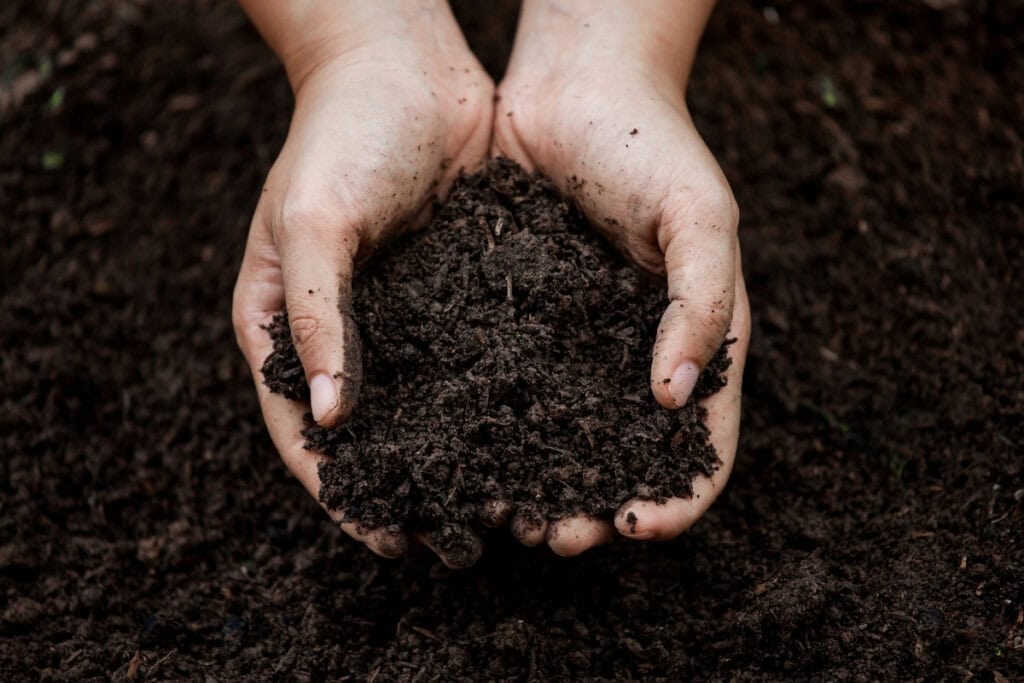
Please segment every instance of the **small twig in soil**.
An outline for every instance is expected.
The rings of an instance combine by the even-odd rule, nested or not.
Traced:
[[[156,662],[154,664],[146,673],[143,678],[143,680],[147,679],[157,671],[162,664],[175,654],[176,654],[177,650],[173,649],[163,657]]]
[[[423,627],[414,625],[409,628],[423,636],[440,643],[444,643],[446,641],[444,639]]]

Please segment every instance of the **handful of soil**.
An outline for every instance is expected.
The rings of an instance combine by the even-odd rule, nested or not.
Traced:
[[[354,282],[354,314],[361,327],[365,376],[360,402],[349,422],[332,429],[320,428],[307,415],[306,447],[332,457],[320,470],[322,502],[371,528],[394,524],[410,532],[430,532],[442,548],[455,549],[471,529],[478,529],[486,502],[498,499],[510,502],[515,513],[537,522],[583,513],[608,518],[630,497],[661,500],[692,495],[692,479],[713,474],[719,463],[705,424],[706,410],[695,402],[720,390],[730,361],[724,344],[700,378],[688,405],[675,412],[659,407],[649,389],[650,354],[665,299],[664,287],[653,285],[613,251],[544,176],[530,175],[509,159],[498,159],[477,174],[461,178],[427,230],[398,242]],[[292,398],[308,398],[308,392],[284,313],[268,329],[276,345],[262,369],[267,386]]]

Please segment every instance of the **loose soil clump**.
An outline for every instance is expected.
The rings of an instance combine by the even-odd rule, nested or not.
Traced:
[[[309,422],[306,447],[331,456],[321,467],[321,501],[370,527],[398,525],[410,531],[436,532],[435,539],[449,550],[469,547],[466,532],[477,526],[489,500],[509,501],[519,516],[536,523],[581,513],[609,518],[628,498],[691,497],[693,478],[712,475],[719,462],[705,423],[706,411],[698,402],[722,388],[730,361],[725,344],[702,375],[690,401],[679,411],[659,407],[649,389],[650,354],[665,299],[665,290],[625,262],[588,227],[583,216],[562,197],[547,178],[529,174],[509,159],[498,159],[476,174],[461,178],[428,230],[402,241],[355,280],[354,309],[362,330],[366,378],[359,406],[351,421],[329,430]],[[284,313],[269,328],[275,347],[262,369],[269,388],[292,398],[309,397]]]

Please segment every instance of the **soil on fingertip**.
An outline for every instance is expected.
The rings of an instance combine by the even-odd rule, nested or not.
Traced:
[[[616,254],[542,175],[529,174],[509,159],[497,159],[476,174],[461,177],[427,229],[392,246],[356,278],[353,289],[355,315],[362,333],[365,378],[358,406],[351,420],[328,430],[313,423],[307,414],[306,447],[331,457],[320,466],[322,503],[369,528],[397,525],[406,531],[434,533],[433,544],[448,554],[466,554],[489,501],[503,500],[524,523],[535,524],[581,514],[610,520],[618,507],[633,497],[663,501],[671,497],[691,498],[694,477],[710,477],[720,464],[705,423],[707,411],[699,402],[723,388],[730,361],[725,343],[702,374],[687,405],[671,412],[658,406],[650,390],[650,356],[659,320],[667,302],[664,285],[650,281]],[[275,346],[262,369],[267,386],[291,398],[309,396],[284,313],[268,329]]]

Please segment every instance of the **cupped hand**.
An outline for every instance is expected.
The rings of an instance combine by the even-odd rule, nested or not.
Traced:
[[[684,98],[685,79],[648,61],[612,53],[604,60],[590,52],[578,59],[537,44],[516,47],[507,76],[499,88],[492,153],[509,156],[528,168],[541,170],[578,204],[592,224],[640,268],[667,278],[668,300],[653,350],[651,389],[658,402],[669,410],[685,404],[700,373],[728,335],[738,340],[729,348],[732,361],[725,388],[705,401],[711,437],[722,463],[713,477],[694,480],[692,499],[673,498],[660,505],[652,501],[630,500],[618,510],[613,523],[584,517],[567,518],[539,528],[513,522],[512,529],[527,545],[545,542],[559,555],[574,555],[611,538],[615,532],[640,541],[670,539],[685,531],[705,512],[728,480],[736,452],[740,417],[741,383],[750,332],[749,307],[740,264],[737,207],[726,179],[692,123]]]
[[[461,169],[471,170],[486,157],[491,132],[493,85],[469,51],[452,19],[449,27],[406,33],[400,28],[334,51],[323,40],[303,71],[289,70],[295,94],[295,107],[287,139],[268,176],[256,208],[234,294],[233,317],[237,339],[251,369],[268,430],[287,467],[315,498],[319,499],[318,466],[323,457],[305,449],[301,433],[308,411],[319,425],[334,426],[351,414],[358,396],[362,372],[358,332],[352,316],[351,283],[356,263],[395,233],[424,223],[433,200],[444,194]],[[282,309],[288,312],[293,339],[310,388],[309,406],[270,393],[259,370],[273,347],[264,326]],[[397,528],[369,530],[338,511],[328,511],[343,530],[382,556],[397,556],[407,549],[410,540]]]

